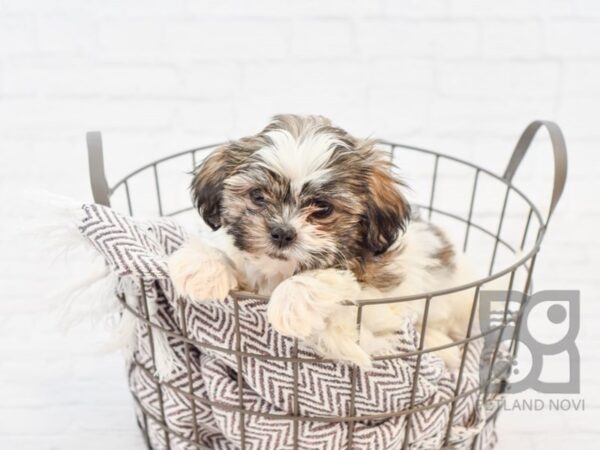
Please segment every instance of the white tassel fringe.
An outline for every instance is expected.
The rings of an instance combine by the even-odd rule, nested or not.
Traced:
[[[26,199],[31,202],[35,214],[28,218],[25,231],[40,243],[40,253],[51,256],[54,263],[62,259],[65,266],[75,262],[77,266],[73,274],[78,280],[51,296],[51,301],[58,315],[61,328],[65,331],[89,319],[93,324],[104,323],[112,329],[109,340],[98,349],[102,351],[122,350],[127,359],[132,358],[137,338],[138,319],[124,310],[116,295],[124,294],[128,304],[136,309],[137,295],[141,287],[136,285],[138,280],[122,278],[111,272],[104,259],[87,239],[80,232],[78,227],[83,217],[82,203],[63,196],[41,191],[31,191],[26,193]],[[162,379],[170,375],[179,364],[165,334],[154,328],[153,330],[157,376]],[[149,310],[151,321],[156,311],[156,304],[150,303]]]

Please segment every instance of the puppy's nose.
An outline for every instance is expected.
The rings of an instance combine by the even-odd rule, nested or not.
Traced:
[[[274,244],[280,248],[286,247],[292,243],[296,238],[297,234],[295,229],[289,225],[282,225],[278,224],[271,227],[270,232],[271,239]]]

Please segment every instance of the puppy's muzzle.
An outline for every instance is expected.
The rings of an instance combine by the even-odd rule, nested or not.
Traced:
[[[276,246],[281,249],[289,246],[296,240],[297,234],[296,230],[292,226],[285,224],[277,224],[270,227],[270,235],[272,243]]]

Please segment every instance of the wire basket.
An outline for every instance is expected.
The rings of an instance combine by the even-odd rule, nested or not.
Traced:
[[[422,302],[424,310],[418,351],[411,355],[402,354],[378,356],[373,359],[416,357],[417,364],[412,383],[416,386],[422,355],[451,346],[462,348],[462,360],[456,375],[456,388],[451,399],[425,406],[432,409],[450,406],[450,425],[453,418],[463,376],[467,348],[478,340],[491,339],[493,343],[489,357],[489,370],[476,389],[486,407],[492,404],[508,387],[506,366],[498,364],[502,351],[515,357],[518,348],[523,306],[532,287],[532,273],[549,220],[565,187],[567,164],[566,146],[560,128],[552,122],[534,121],[524,130],[502,176],[470,162],[430,150],[384,141],[379,145],[389,150],[390,157],[400,167],[419,167],[414,179],[429,186],[415,187],[415,191],[426,192],[426,199],[414,202],[429,219],[441,224],[455,236],[462,240],[462,249],[484,268],[487,276],[465,285],[439,291],[394,298],[367,299],[357,301],[357,325],[359,329],[363,310],[377,304],[396,302]],[[130,173],[111,187],[105,177],[101,135],[91,131],[87,136],[91,185],[95,203],[123,209],[131,215],[176,216],[196,215],[187,192],[189,178],[183,175],[194,169],[218,144],[190,149],[149,163]],[[554,182],[548,213],[545,218],[528,196],[513,184],[513,179],[538,130],[543,127],[548,131],[554,155]],[[463,290],[474,292],[470,320],[463,339],[443,347],[425,348],[423,340],[430,304],[438,297]],[[149,411],[137,400],[142,412],[140,423],[148,448],[152,448],[148,428],[151,422],[160,428],[167,450],[175,438],[186,443],[185,448],[208,448],[198,440],[197,433],[192,436],[183,436],[166,421],[163,397],[175,387],[141,366],[152,380],[159,400],[159,411]],[[524,293],[515,307],[507,295],[499,323],[484,330],[474,330],[473,325],[480,294],[488,284],[503,277],[508,281],[508,290]],[[302,448],[297,439],[298,424],[302,421],[324,421],[350,424],[344,448],[352,449],[354,423],[403,416],[409,423],[414,412],[425,408],[415,403],[415,391],[413,387],[409,408],[384,414],[353,414],[337,417],[302,417],[296,408],[293,414],[280,415],[278,420],[291,421],[294,431],[291,448]],[[153,346],[152,334],[159,327],[149,319],[147,305],[142,291],[139,313],[122,301],[124,307],[148,328],[149,347]],[[238,362],[237,379],[242,394],[242,361],[259,356],[237,348],[233,349],[211,349],[234,354]],[[237,329],[235,333],[240,333],[237,315],[243,301],[251,299],[268,303],[268,298],[249,293],[233,292],[230,297],[235,304]],[[190,363],[188,346],[194,345],[201,348],[207,344],[191,339],[187,329],[171,334],[185,344],[188,371]],[[318,359],[308,361],[298,357],[296,339],[294,345],[295,353],[290,357],[272,357],[293,364],[295,380],[300,364],[319,363]],[[449,425],[436,448],[455,448]],[[198,402],[208,401],[195,395],[191,379],[186,394],[192,399],[191,408]],[[264,414],[245,409],[241,397],[237,411],[241,417]],[[356,388],[358,368],[352,367],[349,381],[353,394]],[[495,424],[500,408],[491,407],[486,422]],[[480,431],[468,436],[469,447],[476,448]],[[459,207],[446,207],[457,203],[444,200],[448,195],[465,200]],[[241,448],[247,448],[244,431],[244,420],[240,420]],[[412,448],[408,438],[407,426],[402,448]],[[296,388],[293,393],[296,405],[299,399]],[[350,411],[354,411],[354,399],[352,395]],[[151,363],[155,366],[153,350]],[[134,359],[132,365],[140,364]]]

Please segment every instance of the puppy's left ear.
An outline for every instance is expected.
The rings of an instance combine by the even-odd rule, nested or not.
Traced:
[[[375,160],[372,162],[368,178],[369,189],[363,226],[364,230],[364,246],[376,255],[383,253],[395,242],[401,232],[405,232],[411,213],[410,205],[400,190],[404,185],[392,172],[392,163],[383,158],[375,151],[373,155]]]

